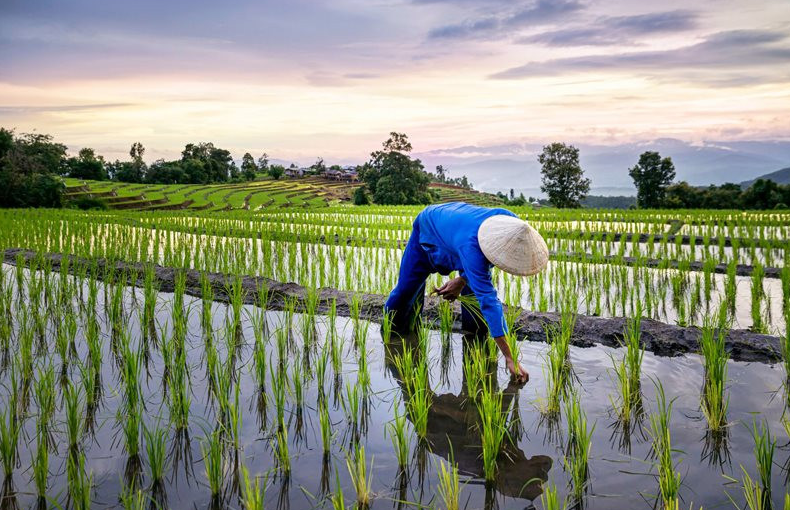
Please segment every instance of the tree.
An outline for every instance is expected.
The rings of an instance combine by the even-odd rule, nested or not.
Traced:
[[[640,208],[659,208],[665,199],[667,188],[675,178],[676,173],[672,160],[668,157],[662,158],[658,152],[646,151],[640,155],[637,165],[630,169],[629,173],[637,189],[637,203]]]
[[[268,173],[274,180],[279,180],[285,172],[285,168],[281,165],[270,165],[268,168]]]
[[[406,135],[401,133],[391,132],[390,137],[383,144],[383,150],[372,152],[370,161],[364,165],[361,171],[361,177],[372,195],[373,201],[379,204],[401,205],[406,204],[428,204],[432,202],[434,197],[428,187],[431,179],[429,174],[424,171],[422,163],[417,159],[412,160],[408,153],[413,149]]]
[[[437,181],[440,182],[444,183],[446,179],[446,171],[443,166],[444,165],[437,165],[436,167],[436,171]]]
[[[265,173],[268,172],[269,161],[269,157],[267,153],[264,152],[258,159],[258,167],[260,171]]]
[[[366,205],[370,204],[370,199],[366,191],[365,186],[359,186],[354,190],[353,197],[353,201],[354,205]]]
[[[761,179],[757,179],[748,189],[743,192],[742,197],[742,201],[744,209],[773,209],[779,203],[783,203],[783,195],[780,186],[772,180]]]
[[[319,157],[316,162],[312,165],[310,166],[310,170],[314,173],[319,175],[325,173],[327,168],[324,162],[323,158]]]
[[[575,208],[580,207],[580,201],[589,193],[590,179],[584,178],[584,173],[579,164],[579,151],[576,147],[556,142],[543,147],[543,151],[537,159],[542,166],[542,183],[541,190],[548,195],[550,201],[555,207],[564,208]]]
[[[80,179],[99,180],[103,180],[107,179],[107,174],[104,161],[102,157],[96,155],[93,149],[85,147],[80,150],[77,157],[73,157],[68,159],[66,164],[68,168],[68,176]]]
[[[68,172],[66,161],[66,146],[55,142],[50,135],[36,134],[23,134],[16,136],[13,131],[0,128],[0,207],[61,207],[65,185],[63,181],[57,174]]]
[[[252,155],[248,152],[244,154],[242,159],[241,170],[244,177],[247,181],[251,181],[255,179],[258,168]]]

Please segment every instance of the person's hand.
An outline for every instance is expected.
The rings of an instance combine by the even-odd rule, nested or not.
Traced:
[[[523,384],[529,381],[529,375],[528,373],[522,364],[516,362],[511,358],[506,361],[507,368],[511,375],[511,381],[519,384]]]
[[[438,288],[434,288],[431,293],[440,296],[446,300],[451,302],[457,299],[466,284],[465,280],[459,276],[450,280]]]

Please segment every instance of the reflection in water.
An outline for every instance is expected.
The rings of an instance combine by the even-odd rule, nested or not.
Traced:
[[[427,431],[423,448],[418,447],[416,454],[419,458],[427,446],[433,454],[446,459],[452,458],[458,465],[459,472],[472,478],[466,483],[484,483],[479,417],[477,409],[472,399],[468,397],[467,382],[464,375],[461,393],[457,395],[450,393],[437,395],[433,394],[428,416]],[[511,383],[503,391],[503,413],[512,407],[509,429],[511,441],[504,441],[498,462],[498,474],[495,482],[486,492],[486,508],[496,507],[494,491],[505,496],[533,500],[542,493],[541,482],[546,481],[553,460],[544,454],[528,458],[518,446],[518,440],[524,432],[518,409],[519,386]],[[388,370],[403,389],[394,360],[407,348],[419,354],[418,340],[414,334],[398,339],[394,334],[385,348],[385,362]],[[470,336],[465,336],[463,347],[464,361],[477,340]],[[496,386],[496,364],[492,362],[488,368],[488,376]],[[418,463],[418,485],[422,486],[421,480],[426,464],[424,459]],[[407,392],[403,392],[404,402],[408,397]]]

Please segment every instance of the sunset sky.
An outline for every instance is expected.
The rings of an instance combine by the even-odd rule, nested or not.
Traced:
[[[52,134],[73,151],[89,145],[110,159],[127,158],[131,142],[140,141],[147,147],[146,159],[176,156],[187,142],[211,141],[239,157],[246,151],[309,164],[321,155],[329,162],[361,162],[394,130],[407,133],[418,152],[463,146],[560,141],[612,144],[671,137],[695,143],[707,140],[790,140],[790,3],[786,0],[616,1],[378,0],[196,1],[0,0],[0,126]]]

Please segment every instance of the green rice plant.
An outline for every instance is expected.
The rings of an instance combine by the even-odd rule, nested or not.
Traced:
[[[764,270],[762,264],[755,264],[752,269],[751,284],[751,302],[752,330],[759,333],[768,333],[768,328],[763,319],[762,308],[762,303],[765,293],[763,288]]]
[[[320,399],[318,403],[319,419],[320,431],[324,455],[328,455],[330,453],[333,434],[332,433],[332,425],[326,401],[326,399]]]
[[[303,365],[297,354],[297,356],[292,365],[291,388],[294,399],[297,409],[301,409],[304,403],[304,381],[305,373]]]
[[[452,332],[454,320],[454,312],[451,303],[445,300],[441,300],[438,309],[440,330],[443,337],[448,337]]]
[[[142,489],[138,488],[133,484],[124,484],[120,497],[121,506],[126,510],[145,510],[149,507],[150,499]]]
[[[201,442],[201,447],[205,468],[205,475],[211,491],[212,498],[217,498],[221,494],[225,481],[225,468],[224,453],[220,428],[217,428]]]
[[[484,347],[477,344],[470,344],[467,348],[466,355],[464,358],[464,373],[466,381],[466,388],[467,394],[473,401],[477,398],[481,390],[481,384],[483,380],[488,374],[488,356]]]
[[[253,352],[253,374],[258,387],[259,391],[263,392],[265,389],[267,376],[268,374],[267,367],[266,346],[262,338],[256,337]],[[257,326],[254,330],[258,331]]]
[[[188,378],[186,360],[186,353],[182,352],[179,356],[179,360],[174,364],[170,379],[170,390],[167,395],[170,414],[170,422],[176,431],[188,430],[191,405],[191,396]]]
[[[517,375],[521,375],[520,373],[521,369],[520,358],[520,345],[517,338],[515,331],[511,330],[505,335],[505,339],[509,349],[517,371]]]
[[[316,375],[315,373],[319,401],[325,398],[325,388],[326,374],[329,362],[330,350],[326,344],[322,349],[320,349],[316,365]]]
[[[730,477],[725,477],[732,481],[741,483],[742,492],[745,500],[745,506],[743,510],[770,510],[772,507],[769,500],[767,507],[763,487],[752,478],[743,466],[740,467],[743,473],[743,478],[739,481]],[[733,505],[740,510],[741,508],[729,494],[727,495]]]
[[[336,489],[332,494],[330,498],[333,510],[346,510],[344,498],[344,493],[340,484],[340,479],[336,472],[335,480],[336,478]]]
[[[699,341],[704,365],[704,377],[701,404],[702,411],[707,420],[709,431],[718,432],[726,426],[728,403],[728,398],[725,398],[725,386],[727,379],[727,362],[729,357],[725,347],[725,338],[730,326],[727,320],[727,308],[723,307],[716,316],[705,315]]]
[[[348,423],[356,430],[359,424],[360,416],[360,410],[362,402],[362,391],[358,382],[352,385],[346,381],[345,388],[345,398],[342,400],[342,404]]]
[[[408,392],[408,398],[406,402],[406,407],[412,420],[415,431],[420,438],[425,438],[427,433],[428,423],[428,416],[432,401],[432,394],[429,386],[428,375],[428,368],[426,358],[422,357],[420,361],[415,368],[414,375],[411,386]]]
[[[285,428],[285,421],[284,417],[285,407],[285,395],[288,384],[287,377],[287,366],[285,367],[280,366],[276,372],[273,365],[270,362],[270,377],[272,393],[274,400],[274,404],[277,415],[277,424],[280,429]]]
[[[140,440],[142,424],[142,411],[140,403],[126,405],[118,411],[116,418],[121,425],[123,432],[125,443],[125,448],[128,455],[133,458],[138,456],[140,452]]]
[[[44,437],[48,439],[50,435],[50,423],[54,414],[56,406],[55,398],[56,392],[54,367],[50,361],[44,367],[40,369],[34,387],[35,398],[38,409],[38,414],[37,427],[44,435]]]
[[[81,403],[81,393],[77,386],[70,383],[63,388],[63,395],[65,414],[65,419],[68,443],[69,450],[73,452],[77,451],[81,442],[84,429],[83,410]]]
[[[572,492],[576,501],[581,501],[587,487],[589,478],[588,466],[592,435],[595,427],[588,428],[587,417],[580,404],[578,392],[573,391],[565,402],[565,411],[568,431],[567,435],[568,439],[564,461],[566,471],[570,474],[572,485]]]
[[[4,475],[8,479],[12,474],[18,462],[18,443],[21,425],[14,412],[13,408],[8,407],[0,411],[0,457],[2,459]]]
[[[287,428],[283,427],[276,432],[276,439],[273,446],[273,450],[274,450],[278,468],[284,477],[289,477],[291,470],[291,458],[288,443],[288,432]]]
[[[480,397],[476,403],[480,419],[480,425],[483,463],[483,471],[486,482],[494,483],[497,472],[497,460],[506,432],[507,413],[502,411],[503,397],[501,392],[495,390],[491,382],[483,381]]]
[[[680,474],[672,457],[674,451],[671,444],[670,424],[673,401],[667,402],[662,384],[658,381],[653,381],[656,388],[657,412],[650,415],[650,424],[649,431],[652,438],[652,451],[656,459],[660,493],[664,508],[668,510],[677,508],[679,503]]]
[[[773,462],[776,445],[776,439],[771,436],[770,430],[765,422],[761,422],[759,430],[755,421],[751,430],[754,443],[754,452],[757,471],[762,490],[764,508],[771,508],[772,495],[771,484]]]
[[[336,380],[339,378],[342,372],[343,354],[344,342],[343,337],[339,337],[330,335],[330,357],[331,363]]]
[[[44,432],[40,428],[37,432],[37,449],[32,461],[32,469],[33,473],[32,477],[36,490],[36,495],[40,500],[46,497],[47,485],[49,474],[49,442]]]
[[[394,312],[390,310],[385,310],[382,315],[381,330],[381,334],[384,345],[388,345],[390,341],[393,327]]]
[[[625,350],[624,356],[618,361],[613,361],[613,366],[619,391],[619,398],[617,402],[613,401],[613,406],[617,411],[618,421],[628,426],[633,413],[641,414],[641,367],[644,354],[644,350],[641,344],[641,327],[642,311],[641,302],[637,302],[632,317],[628,318],[624,334],[623,346]]]
[[[567,500],[560,500],[559,493],[557,487],[554,483],[550,483],[542,487],[543,491],[540,496],[540,500],[543,510],[565,510],[567,507]]]
[[[393,404],[394,408],[394,419],[385,425],[385,432],[389,437],[392,443],[395,453],[399,468],[404,469],[408,463],[410,447],[410,443],[407,431],[407,420],[405,414],[400,413],[399,409],[400,405],[398,401]]]
[[[546,378],[546,397],[542,404],[541,412],[549,417],[559,415],[561,402],[566,398],[571,385],[569,355],[569,347],[564,336],[558,328],[547,326],[546,333],[549,340],[549,348],[546,356],[548,361],[545,366]]]
[[[460,506],[460,496],[461,488],[459,478],[458,466],[453,460],[451,452],[449,462],[439,461],[438,477],[439,481],[437,491],[443,505],[446,510],[459,510]]]
[[[68,492],[71,500],[71,508],[78,510],[89,510],[91,507],[91,491],[93,483],[93,475],[86,472],[85,467],[85,456],[83,452],[68,455],[66,463],[67,467]]]
[[[161,486],[163,482],[167,461],[167,456],[166,451],[168,435],[167,429],[158,427],[153,429],[143,426],[143,432],[145,443],[145,447],[148,460],[149,476],[154,486]]]
[[[366,462],[365,449],[363,445],[356,443],[352,452],[346,455],[346,463],[351,479],[357,495],[357,504],[358,508],[368,508],[370,504],[372,495],[371,487],[372,477],[372,458],[370,470],[367,469]]]
[[[242,485],[241,498],[243,506],[245,510],[264,510],[264,504],[266,493],[266,487],[268,479],[268,474],[264,479],[262,483],[259,477],[254,477],[254,483],[251,481],[248,469],[244,464],[241,465]]]

